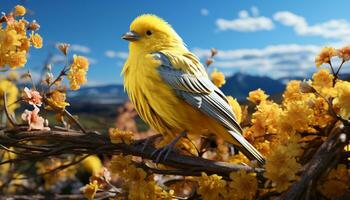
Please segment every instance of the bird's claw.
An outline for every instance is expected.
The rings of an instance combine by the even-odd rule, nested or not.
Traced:
[[[162,157],[164,162],[168,157],[169,155],[172,151],[177,142],[183,137],[185,137],[187,136],[187,132],[185,131],[183,132],[175,138],[172,142],[167,145],[152,152],[151,157],[157,156],[155,160],[156,163],[158,163],[160,162]]]
[[[166,146],[155,150],[155,151],[152,152],[151,157],[155,157],[156,155],[155,163],[159,163],[163,157],[163,161],[165,161],[167,159],[173,148],[173,146],[171,145],[166,145]]]

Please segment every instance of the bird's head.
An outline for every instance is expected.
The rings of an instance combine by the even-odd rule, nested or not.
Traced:
[[[144,52],[149,53],[155,52],[170,48],[186,48],[182,40],[174,30],[167,22],[160,18],[154,15],[148,14],[144,14],[134,19],[130,26],[130,30],[123,35],[122,38],[130,42],[129,49],[137,49]]]

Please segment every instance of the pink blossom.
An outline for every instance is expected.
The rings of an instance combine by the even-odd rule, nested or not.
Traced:
[[[24,121],[27,121],[29,126],[28,130],[33,130],[31,129],[40,130],[50,130],[50,128],[48,127],[44,127],[44,123],[47,123],[47,120],[46,120],[42,117],[38,115],[38,114],[40,110],[38,107],[34,106],[34,110],[33,111],[25,110],[21,117]]]
[[[42,98],[39,92],[35,90],[27,88],[26,86],[24,89],[23,97],[22,95],[23,100],[34,106],[34,105],[41,106],[42,104]]]

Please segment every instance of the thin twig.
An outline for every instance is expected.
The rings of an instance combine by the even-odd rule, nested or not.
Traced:
[[[79,120],[76,119],[70,112],[65,109],[64,112],[64,113],[71,121],[77,125],[80,130],[84,133],[87,133],[86,129],[84,127],[79,121]]]
[[[7,105],[7,94],[5,90],[3,93],[3,99],[4,105],[3,107],[7,118],[11,125],[15,127],[16,125],[16,124],[9,112]]]

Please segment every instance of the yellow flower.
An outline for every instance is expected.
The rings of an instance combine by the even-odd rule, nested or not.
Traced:
[[[289,101],[302,100],[306,94],[301,93],[300,88],[301,81],[295,80],[289,81],[284,92],[283,95],[284,102]]]
[[[282,120],[285,120],[285,122],[291,125],[295,130],[300,131],[306,131],[313,122],[314,118],[313,111],[308,105],[308,104],[303,101],[290,101],[286,103],[286,109],[282,116],[283,116]]]
[[[258,188],[258,185],[256,177],[242,170],[241,171],[235,172],[231,172],[230,175],[230,179],[233,180],[229,183],[229,187],[234,191],[230,191],[230,193],[234,193],[235,199],[244,199],[246,200],[253,199],[255,195]]]
[[[338,57],[344,59],[342,60],[346,61],[350,60],[350,45],[349,45],[347,46],[346,46],[342,48],[337,50],[337,55]]]
[[[19,94],[19,91],[15,84],[5,79],[0,79],[0,106],[2,107],[4,106],[3,97],[5,91],[6,93],[8,109],[10,113],[13,113],[15,109],[16,109],[20,106],[16,103],[15,103]]]
[[[318,92],[322,95],[326,97],[334,96],[335,91],[333,89],[333,80],[334,76],[331,74],[330,73],[328,69],[320,69],[319,71],[313,74],[312,79],[313,77],[312,85],[316,90]]]
[[[132,163],[132,156],[128,155],[129,156],[118,155],[116,155],[112,157],[110,165],[110,169],[111,173],[121,174],[121,173],[125,172]]]
[[[211,78],[213,83],[218,87],[220,87],[226,83],[225,77],[223,73],[218,71],[215,69],[211,74]]]
[[[85,84],[87,81],[86,76],[89,65],[88,59],[82,56],[73,55],[73,63],[71,64],[69,72],[67,77],[69,81],[70,85],[70,88],[73,90],[77,90],[79,89],[81,85]]]
[[[350,82],[344,81],[338,81],[335,86],[336,94],[337,92],[335,99],[334,97],[333,104],[339,109],[339,113],[341,117],[345,119],[349,119],[350,115]]]
[[[20,46],[21,44],[20,39],[21,37],[17,33],[15,30],[10,30],[11,29],[7,30],[0,30],[0,42],[2,50],[16,49],[15,48],[16,46]]]
[[[93,200],[99,187],[98,184],[97,180],[94,180],[91,184],[91,182],[85,186],[83,192],[85,197],[89,200]]]
[[[70,104],[66,102],[66,94],[60,91],[56,90],[52,92],[47,99],[48,105],[49,103],[49,108],[51,108],[57,110],[64,110],[66,106],[69,106]]]
[[[137,182],[143,181],[146,178],[147,174],[142,168],[138,168],[132,165],[130,166],[129,166],[127,170],[128,172],[128,181],[132,181]]]
[[[16,5],[15,8],[15,15],[18,16],[22,16],[26,14],[26,8],[20,5]]]
[[[248,100],[253,103],[258,104],[259,104],[264,101],[266,101],[266,100],[269,96],[270,95],[266,95],[264,91],[259,88],[259,89],[249,92],[249,96],[247,97],[247,101]]]
[[[87,171],[93,175],[96,175],[101,172],[103,167],[102,164],[102,163],[98,156],[94,155],[93,155],[86,158],[82,161],[82,164],[86,171]]]
[[[227,195],[226,186],[226,181],[221,179],[223,178],[222,177],[215,174],[210,176],[209,177],[206,173],[202,172],[202,176],[199,178],[198,179],[198,186],[199,184],[198,190],[198,194],[200,194],[202,196],[203,200],[222,199]]]
[[[257,110],[256,112],[252,114],[252,120],[253,126],[257,126],[257,130],[261,130],[261,128],[258,128],[259,127],[265,128],[267,132],[272,133],[276,133],[278,129],[280,121],[281,116],[283,111],[281,107],[277,104],[269,101],[264,101],[266,102],[261,103],[257,106]]]
[[[316,56],[315,61],[316,66],[319,67],[324,63],[329,63],[332,57],[336,56],[337,54],[336,50],[332,47],[326,47],[322,48],[321,52]]]
[[[310,100],[308,103],[313,111],[314,119],[314,125],[323,128],[327,126],[332,120],[332,116],[329,115],[329,108],[328,104],[325,100],[324,98],[320,97],[310,98]]]
[[[81,88],[79,87],[87,82],[86,75],[86,71],[84,69],[80,69],[74,68],[71,67],[67,77],[68,78],[71,90],[77,90]]]
[[[87,58],[83,56],[79,56],[75,55],[73,57],[73,62],[71,66],[71,68],[83,69],[83,70],[87,71],[89,66],[89,62]]]
[[[26,26],[28,23],[26,20],[22,19],[17,21],[16,20],[13,24],[13,27],[16,32],[24,38],[26,37]]]
[[[123,143],[130,144],[132,142],[133,134],[131,131],[123,131],[116,128],[110,128],[109,131],[109,133],[112,143]]]
[[[30,41],[33,45],[35,48],[42,48],[43,44],[43,40],[41,36],[39,34],[32,32],[30,36]]]
[[[21,39],[21,46],[19,48],[20,51],[23,51],[28,52],[30,47],[30,40],[26,38],[25,37],[22,41]]]
[[[241,123],[242,119],[242,110],[237,100],[235,99],[231,96],[227,96],[227,99],[238,122],[239,123]]]
[[[245,155],[240,152],[238,154],[234,154],[234,155],[228,157],[227,162],[237,164],[237,163],[241,164],[242,163],[249,164],[250,162],[250,161]]]
[[[301,169],[301,165],[296,161],[295,157],[290,154],[291,148],[301,148],[297,145],[290,146],[287,142],[287,144],[280,144],[275,146],[271,152],[267,157],[265,166],[266,172],[264,173],[264,177],[272,181],[274,187],[276,188],[277,192],[281,192],[287,189],[290,185],[292,180],[293,181],[297,179],[296,173]],[[297,150],[292,149],[296,152]]]
[[[11,52],[8,59],[8,65],[12,68],[22,67],[26,64],[27,60],[26,53],[25,51],[20,51],[16,52]]]

